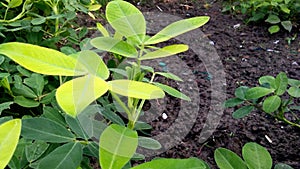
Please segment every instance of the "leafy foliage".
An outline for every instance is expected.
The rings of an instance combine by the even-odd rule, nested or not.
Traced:
[[[232,116],[235,118],[241,118],[247,115],[255,109],[257,109],[266,113],[293,126],[300,127],[300,120],[294,111],[299,111],[299,107],[292,101],[300,97],[300,81],[295,79],[290,79],[284,72],[280,72],[276,77],[270,76],[263,76],[259,78],[259,82],[260,86],[249,88],[245,86],[241,86],[235,90],[235,97],[227,100],[224,104],[225,107],[234,107],[239,106],[240,108],[233,112]],[[296,120],[292,121],[288,120],[285,116],[286,113],[291,113]],[[288,98],[283,95],[287,94]]]
[[[238,14],[240,13],[248,15],[247,23],[252,22],[263,22],[267,23],[271,25],[268,30],[270,34],[279,32],[281,28],[289,32],[291,32],[293,26],[297,27],[299,24],[300,4],[298,0],[232,0],[224,5],[223,12],[232,11]]]

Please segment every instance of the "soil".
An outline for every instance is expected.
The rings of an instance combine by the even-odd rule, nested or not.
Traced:
[[[286,37],[291,37],[297,32],[299,36],[299,28],[295,28],[292,33],[281,32],[273,35],[268,34],[267,25],[246,25],[242,17],[222,13],[222,1],[188,0],[176,0],[150,1],[144,2],[135,2],[134,4],[144,12],[153,12],[157,13],[162,12],[178,16],[182,18],[186,18],[205,15],[210,16],[210,22],[200,28],[204,35],[208,37],[220,58],[225,71],[226,82],[224,86],[227,98],[233,97],[235,89],[241,85],[256,86],[258,78],[264,75],[276,75],[280,72],[286,72],[289,78],[300,79],[300,40],[298,36],[290,45],[286,42]],[[209,163],[212,168],[217,168],[214,159],[214,150],[219,147],[227,148],[241,155],[241,151],[244,144],[248,142],[255,142],[267,148],[273,159],[273,164],[279,163],[285,163],[295,168],[300,168],[300,129],[295,127],[290,126],[264,114],[264,113],[256,111],[244,118],[238,120],[232,118],[233,108],[224,110],[217,127],[209,138],[201,142],[199,138],[209,111],[213,109],[216,105],[212,102],[212,82],[215,77],[209,77],[208,67],[191,49],[181,55],[183,60],[196,78],[194,82],[189,82],[192,86],[195,82],[199,90],[197,94],[194,90],[187,91],[194,97],[199,98],[199,111],[190,116],[196,121],[191,126],[188,133],[176,146],[165,151],[158,155],[147,157],[146,162],[155,157],[181,158],[196,157],[200,158]],[[168,116],[166,119],[161,116],[149,122],[154,129],[151,133],[153,137],[158,136],[166,131],[174,123],[179,123],[175,120],[180,116],[180,107],[185,103],[173,98],[169,97],[165,100],[167,104],[162,112]],[[150,107],[159,109],[160,103],[156,103],[150,102]],[[174,82],[170,82],[172,86],[181,86]],[[175,130],[185,130],[183,126],[183,129],[176,128]],[[158,61],[157,65],[163,61]],[[176,139],[171,137],[166,139]]]

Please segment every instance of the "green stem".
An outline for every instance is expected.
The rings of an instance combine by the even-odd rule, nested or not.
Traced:
[[[4,19],[5,21],[7,16],[7,15],[9,8],[10,7],[7,7],[5,12]]]
[[[294,126],[300,128],[300,124],[297,124],[292,122],[288,120],[284,117],[282,117],[281,120],[282,120],[288,124],[292,126]]]
[[[56,18],[55,21],[55,31],[54,36],[58,36],[59,32],[58,34],[59,30],[59,18]],[[58,15],[59,13],[57,6],[57,4],[56,4],[52,6],[52,9],[55,15]]]
[[[122,108],[123,108],[127,115],[129,120],[131,120],[132,119],[130,110],[129,110],[119,97],[115,93],[111,91],[112,92],[110,92],[112,96]]]

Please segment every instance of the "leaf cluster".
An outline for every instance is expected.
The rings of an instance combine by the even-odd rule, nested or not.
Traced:
[[[295,0],[231,0],[224,4],[223,12],[232,11],[238,14],[245,14],[248,18],[246,23],[253,22],[257,23],[264,22],[270,25],[268,30],[270,34],[279,32],[281,28],[291,33],[292,28],[299,25],[300,3],[299,1]]]

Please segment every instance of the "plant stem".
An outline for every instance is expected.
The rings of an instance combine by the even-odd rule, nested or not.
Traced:
[[[58,36],[59,26],[59,18],[56,18],[55,21],[55,31],[54,35],[55,37]],[[52,9],[55,15],[58,15],[59,13],[57,6],[57,4],[56,4],[52,6]]]
[[[119,105],[123,108],[126,113],[130,122],[131,118],[132,119],[130,110],[129,110],[119,97],[115,93],[111,91],[110,94],[111,92],[112,97],[116,100],[118,104],[121,104]]]

